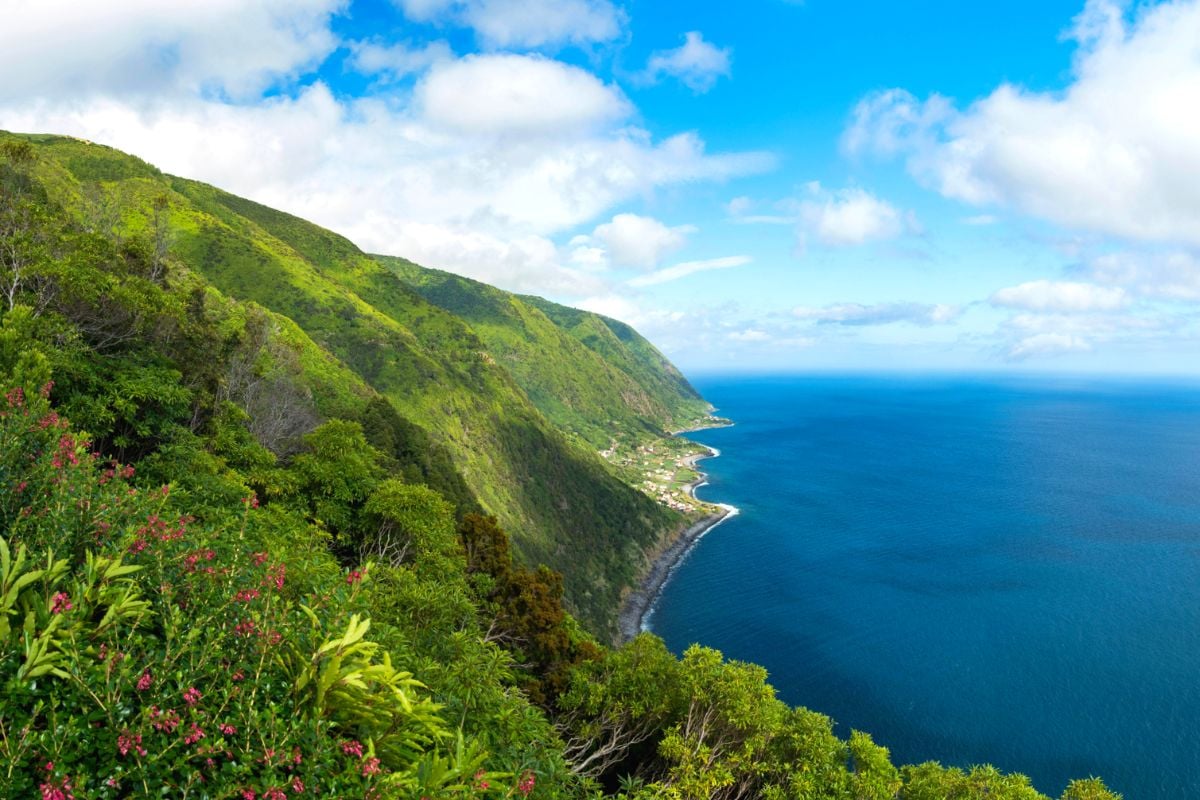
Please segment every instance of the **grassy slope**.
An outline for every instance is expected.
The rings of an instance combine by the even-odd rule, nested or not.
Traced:
[[[559,427],[573,432],[595,448],[606,448],[615,434],[658,435],[675,424],[702,415],[708,406],[676,371],[671,375],[653,375],[653,370],[630,368],[645,356],[616,337],[607,352],[591,347],[568,327],[549,317],[542,306],[566,317],[573,312],[601,327],[605,324],[595,315],[520,296],[451,273],[424,268],[400,258],[374,256],[429,301],[467,321],[484,342],[490,354],[511,373],[537,408]]]
[[[465,478],[486,508],[500,517],[526,561],[543,562],[563,572],[569,600],[580,616],[598,631],[610,631],[620,589],[631,580],[644,552],[665,528],[678,524],[677,516],[622,483],[592,451],[573,443],[533,406],[511,374],[487,355],[485,344],[466,322],[421,298],[394,275],[341,237],[304,221],[193,181],[168,176],[129,155],[69,138],[33,137],[57,200],[83,217],[87,212],[86,192],[100,190],[120,208],[122,224],[133,230],[146,226],[150,201],[163,193],[170,197],[174,256],[231,298],[253,301],[294,321],[304,333],[449,448]]]
[[[651,396],[671,398],[670,416],[664,420],[664,427],[670,430],[692,423],[711,410],[710,406],[672,363],[648,341],[627,324],[602,315],[560,305],[534,296],[521,296],[523,300],[543,313],[558,326],[617,369],[627,375]]]

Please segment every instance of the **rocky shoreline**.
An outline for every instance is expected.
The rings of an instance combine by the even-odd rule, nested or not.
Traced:
[[[662,551],[653,558],[649,567],[635,586],[624,598],[618,616],[618,643],[626,642],[642,631],[645,620],[671,575],[694,545],[708,532],[738,512],[736,507],[726,504],[716,504],[721,511],[705,517],[678,533]],[[707,447],[708,452],[689,457],[682,462],[693,469],[699,460],[719,456],[720,452],[714,448]],[[696,489],[706,483],[706,476],[702,473],[684,489],[694,499]],[[715,425],[694,429],[701,430],[724,425]]]

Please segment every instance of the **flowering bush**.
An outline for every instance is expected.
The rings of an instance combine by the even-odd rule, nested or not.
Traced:
[[[140,492],[129,483],[129,468],[100,462],[42,395],[11,389],[0,400],[0,691],[0,796],[49,798],[155,796],[256,798],[315,797],[442,797],[526,794],[532,779],[488,773],[480,750],[449,729],[421,682],[394,665],[388,652],[368,638],[371,621],[356,612],[371,582],[369,568],[319,581],[309,569],[307,585],[296,585],[284,554],[266,551],[255,531],[257,511],[249,501],[220,523],[198,523],[172,506],[169,488]]]

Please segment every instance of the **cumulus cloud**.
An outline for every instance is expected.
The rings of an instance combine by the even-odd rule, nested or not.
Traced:
[[[680,81],[694,92],[701,93],[709,91],[721,76],[728,77],[731,71],[731,49],[719,48],[704,40],[702,32],[692,31],[685,34],[684,42],[679,48],[653,53],[641,78],[648,83],[658,82],[664,77],[672,77]]]
[[[854,326],[880,325],[903,322],[923,326],[953,322],[961,315],[962,311],[959,307],[941,304],[899,303],[884,303],[872,305],[865,305],[854,303],[843,303],[819,307],[800,306],[793,309],[792,315],[801,320],[827,324]]]
[[[1104,0],[1090,0],[1069,34],[1079,43],[1071,82],[1062,92],[1035,92],[1006,83],[960,112],[938,95],[923,101],[898,88],[863,98],[842,141],[849,153],[905,154],[911,173],[946,196],[973,204],[1010,206],[1055,223],[1135,240],[1200,244],[1200,64],[1195,48],[1200,38],[1200,3],[1181,1],[1138,7],[1134,18],[1126,19],[1125,4]]]
[[[826,246],[844,246],[859,245],[872,241],[894,238],[907,231],[917,229],[915,218],[863,189],[849,188],[832,192],[825,190],[816,182],[808,186],[808,196],[798,204],[799,229],[802,245],[810,236]]]
[[[103,94],[118,95],[130,101],[171,92],[220,92],[238,99],[252,96],[270,85],[320,63],[338,44],[329,26],[331,16],[343,6],[343,0],[179,0],[167,3],[156,0],[126,0],[117,4],[95,0],[16,0],[16,5],[8,4],[0,31],[0,104],[42,97],[65,101]]]
[[[552,240],[535,235],[501,237],[464,226],[432,223],[374,220],[378,224],[385,227],[381,234],[395,251],[420,264],[432,265],[517,292],[536,294],[549,294],[561,298],[581,298],[608,291],[609,283],[603,276],[583,270],[565,258]]]
[[[608,0],[393,0],[412,20],[423,22],[448,22],[473,28],[482,43],[490,47],[503,48],[525,47],[530,48],[566,44],[582,44],[608,41],[618,37],[626,20],[625,14]]]
[[[739,196],[725,204],[725,210],[728,216],[737,223],[748,224],[793,225],[798,222],[795,212],[795,201],[790,199],[775,203],[770,210],[776,213],[762,213],[759,209],[760,204],[748,196]]]
[[[1040,333],[1020,340],[1011,346],[1007,351],[1007,357],[1011,360],[1023,360],[1036,356],[1059,355],[1076,352],[1086,352],[1092,349],[1089,343],[1080,337],[1072,334],[1052,333]]]
[[[585,70],[543,57],[508,54],[475,55],[442,64],[428,73],[415,88],[416,102],[427,123],[460,134],[483,135],[506,134],[523,136],[560,134],[592,130],[629,116],[633,108],[618,89],[607,85]]]
[[[677,280],[692,274],[706,271],[727,269],[741,266],[751,263],[752,259],[748,256],[733,256],[712,259],[684,262],[631,279],[628,283],[630,286],[643,287]]]
[[[447,42],[436,41],[417,47],[406,44],[387,44],[380,41],[361,41],[350,43],[350,55],[347,61],[347,67],[360,73],[392,80],[398,80],[412,74],[422,72],[436,63],[453,60],[454,54]]]
[[[1090,279],[1103,284],[1120,286],[1137,295],[1152,299],[1183,301],[1200,301],[1200,258],[1191,252],[1179,250],[1164,252],[1123,251],[1106,253],[1090,259],[1081,269]]]
[[[1122,308],[1128,304],[1129,299],[1123,288],[1098,286],[1093,284],[1065,281],[1037,280],[999,290],[991,296],[990,302],[996,306],[1036,311],[1075,312],[1110,311]]]
[[[596,219],[623,201],[675,184],[734,177],[768,168],[774,161],[764,154],[710,154],[694,132],[658,139],[632,124],[636,111],[619,89],[578,68],[537,55],[485,54],[455,60],[443,44],[415,48],[379,40],[351,45],[350,67],[381,74],[425,69],[411,93],[357,98],[338,97],[312,75],[338,44],[329,26],[340,0],[278,0],[111,4],[87,1],[28,3],[0,29],[0,128],[63,133],[97,141],[137,154],[169,172],[203,180],[335,229],[371,251],[404,254],[522,291],[564,292],[574,282],[576,294],[600,290],[588,277],[587,252],[555,248],[549,237]],[[529,266],[522,276],[515,265],[524,259]]]
[[[687,236],[697,229],[689,225],[670,227],[654,218],[623,212],[613,217],[611,221],[598,226],[592,234],[593,239],[603,245],[612,264],[650,270],[657,266],[666,255],[679,249],[685,244]]]
[[[1153,341],[1176,337],[1183,326],[1190,324],[1187,316],[1164,313],[1160,310],[1142,309],[1138,314],[1126,310],[1124,299],[1118,302],[1117,297],[1093,296],[1071,290],[1061,295],[1035,290],[1024,296],[1019,294],[1013,307],[1019,310],[1002,323],[998,332],[1002,342],[1002,353],[1007,358],[1016,360],[1074,352],[1083,352],[1124,343]]]

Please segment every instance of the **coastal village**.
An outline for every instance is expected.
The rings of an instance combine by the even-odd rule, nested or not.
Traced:
[[[685,514],[695,513],[712,514],[718,509],[715,505],[698,500],[694,495],[694,489],[703,479],[704,475],[696,466],[697,462],[714,454],[711,448],[675,435],[668,438],[627,442],[613,440],[607,449],[600,451],[601,456],[629,478],[629,483],[663,505]],[[730,425],[730,421],[717,417],[707,417],[677,433],[682,433]]]

